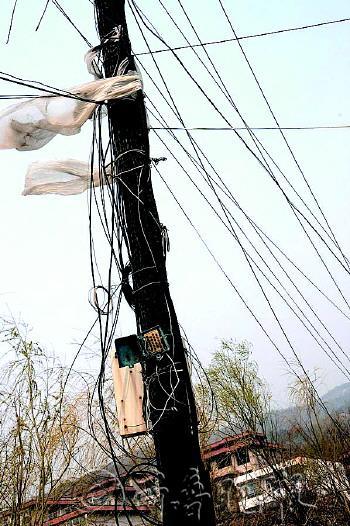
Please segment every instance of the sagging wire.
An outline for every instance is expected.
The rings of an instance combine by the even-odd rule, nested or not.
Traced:
[[[213,179],[214,184],[232,201],[245,216],[254,229],[259,232],[258,236],[263,235],[270,244],[278,250],[281,255],[319,292],[321,293],[323,297],[345,317],[350,320],[348,315],[321,290],[319,286],[317,285],[283,252],[281,248],[277,246],[265,232],[253,221],[241,207],[213,165],[197,142],[192,137],[191,144],[195,144],[196,148],[204,158],[219,180],[219,183]],[[160,121],[148,107],[148,112],[161,124],[163,124],[162,129],[166,129],[177,144],[185,153],[191,162],[198,169],[202,170],[202,166],[188,151],[179,140],[174,133],[171,133],[172,129],[168,126],[165,120]],[[164,97],[164,95],[155,82],[143,64],[140,64],[142,68],[165,101],[169,105],[168,101]],[[156,133],[158,138],[168,150],[170,154],[174,157],[173,150],[168,148],[161,137]],[[158,111],[148,95],[147,99],[152,105],[158,114]],[[206,170],[202,173],[204,173],[209,177]],[[170,105],[169,107],[173,112],[174,110]],[[157,128],[151,127],[155,132]],[[176,158],[174,159],[178,162]]]
[[[315,312],[310,306],[308,302],[307,303],[307,304],[315,315],[326,331],[332,338],[333,340],[344,355],[348,360],[349,358],[347,354],[346,354],[335,339],[330,333],[325,325],[320,319]],[[334,353],[334,352],[325,341],[321,336],[322,340],[329,349],[333,355],[338,361],[339,359]],[[277,261],[279,265],[282,269],[285,274],[288,278],[289,280],[289,277],[285,270],[281,266],[279,262]],[[169,152],[175,159],[178,162],[172,151],[169,151],[169,148],[167,148]],[[190,178],[191,182],[195,185],[198,191],[199,190],[197,186],[191,178]],[[333,361],[332,357],[330,357],[325,349],[324,350],[329,358]],[[298,305],[296,305],[298,309],[302,314],[304,317],[304,313],[300,310]],[[190,177],[188,173],[185,169],[186,176]],[[290,280],[293,285],[296,289],[297,288],[294,283]],[[182,169],[183,169],[183,165],[179,164]],[[165,146],[165,144],[161,139],[161,141]],[[259,253],[257,252],[259,257],[261,257]],[[295,304],[294,300],[291,298],[294,304]],[[259,233],[259,237],[261,237],[260,232]],[[305,296],[302,296],[305,301],[306,301],[304,297]],[[300,293],[299,289],[297,289],[299,293]],[[319,342],[316,340],[318,344],[319,346]],[[291,296],[288,293],[289,297]],[[319,334],[317,330],[316,330],[318,334]],[[337,365],[336,363],[337,367],[340,367]],[[204,197],[203,193],[202,196]],[[255,247],[254,250],[256,250]]]
[[[6,44],[9,44],[11,34],[13,27],[14,19],[17,6],[18,0],[14,0],[14,2],[11,14],[10,23],[7,37]]]
[[[270,166],[267,164],[265,165],[266,160],[259,149],[259,151],[263,158],[263,160],[251,149],[242,136],[235,132],[241,141],[248,150],[256,159],[273,180],[291,208],[297,220],[301,226],[305,234],[308,238],[335,285],[340,294],[349,308],[350,307],[345,297],[319,252],[316,248],[304,226],[301,219],[303,219],[312,230],[320,239],[330,252],[344,269],[348,274],[348,270],[339,258],[333,251],[314,225],[310,222],[300,209],[291,201],[271,170]],[[214,109],[224,120],[228,124],[232,126],[217,105],[206,93],[199,83],[194,77],[176,53],[172,53],[186,73],[198,88],[203,95]],[[135,11],[149,31],[157,38],[161,40],[166,46],[167,44],[147,18],[137,6],[133,0],[129,0],[130,7],[135,17]],[[271,161],[279,168],[273,160]],[[330,235],[326,232],[328,236]]]
[[[345,353],[343,353],[346,356]],[[335,341],[334,338],[333,339]],[[219,202],[220,202],[220,199]],[[344,298],[344,299],[346,299]],[[173,99],[172,99],[173,100]],[[346,301],[346,300],[345,301]],[[323,324],[324,325],[324,324]],[[336,342],[337,343],[337,342]]]
[[[206,49],[202,47],[219,80],[218,82],[215,77],[205,65],[203,61],[194,48],[193,51],[198,59],[214,82],[238,114],[245,125],[254,143],[265,162],[269,173],[273,180],[277,183],[274,175],[261,150],[262,149],[304,205],[315,220],[325,233],[334,243],[339,250],[349,268],[347,260],[332,232],[330,234],[326,231],[300,194],[286,177],[280,168],[248,125],[239,111],[230,94],[219,72]],[[294,204],[288,200],[286,194],[281,190],[291,208],[297,220],[329,275],[345,303],[350,308],[348,302],[338,284],[335,280],[327,265],[324,261],[320,253],[317,249],[309,234],[302,223],[300,217],[295,213],[300,211],[295,209]],[[189,41],[170,13],[162,1],[158,0],[167,15],[186,41]],[[189,23],[200,43],[200,38],[180,0],[177,0]],[[296,161],[298,168],[301,168],[294,156],[293,160]],[[139,28],[145,40],[144,35],[139,25]],[[153,31],[156,31],[152,24]],[[281,189],[280,184],[276,185]],[[312,192],[311,188],[307,187]],[[150,24],[149,20],[146,21]],[[240,43],[240,47],[243,49]],[[191,141],[193,140],[189,137]]]
[[[100,195],[97,199],[97,189],[92,188],[90,192],[89,221],[90,226],[91,254],[93,253],[92,210],[94,202],[110,250],[107,284],[102,285],[108,301],[108,296],[113,288],[113,275],[112,271],[114,264],[118,270],[121,287],[125,287],[125,282],[129,273],[128,266],[123,263],[123,248],[126,232],[118,188],[121,176],[114,173],[117,160],[113,158],[112,150],[109,146],[105,152],[102,144],[101,116],[97,114],[95,118],[93,147],[91,157],[97,157],[100,168],[100,176],[103,183],[98,190]],[[109,456],[112,460],[118,481],[118,487],[126,483],[119,473],[118,466],[122,466],[123,460],[114,453],[115,448],[128,459],[128,451],[121,446],[110,425],[104,401],[104,387],[106,371],[106,362],[109,356],[118,319],[117,314],[113,317],[111,309],[104,309],[99,314],[101,357],[100,371],[95,389],[99,402],[100,409]],[[105,177],[107,159],[106,158],[106,151],[108,152],[111,177]],[[123,496],[124,505],[136,506],[128,495]],[[91,259],[91,268],[94,286],[99,287],[94,277],[94,259]],[[143,516],[143,521],[158,523],[147,516]],[[138,201],[139,206],[143,206],[143,202],[136,194],[132,194]],[[117,512],[114,517],[118,525]],[[113,245],[116,239],[117,245]]]
[[[159,170],[156,166],[155,169],[167,188],[188,222],[195,232],[227,280],[229,284],[233,289],[274,348],[287,366],[287,367],[299,381],[302,381],[302,376],[292,365],[284,353],[276,343],[248,303],[232,280],[224,269],[200,232],[193,222]],[[310,385],[312,385],[309,375],[290,341],[286,332],[276,314],[269,299],[266,295],[265,291],[262,291],[276,319],[276,320],[287,340],[298,365],[300,368],[304,377],[310,381]],[[338,421],[336,421],[329,411],[327,407],[315,388],[314,389],[314,393],[317,400],[320,405],[324,410],[339,431],[345,437],[344,431]],[[257,278],[258,283],[261,288],[260,280]],[[254,271],[252,272],[256,275]]]
[[[280,131],[282,138],[294,162],[306,185],[322,217],[330,232],[333,239],[350,271],[349,261],[343,252],[333,230],[330,225],[328,220],[313,190],[312,189],[303,169],[288,141],[286,136],[281,128],[276,115],[272,108],[271,103],[268,99],[264,91],[250,60],[249,59],[242,45],[237,38],[237,34],[227,11],[222,0],[217,0],[228,23],[245,60],[262,96],[275,123]],[[177,1],[182,5],[180,0]]]
[[[238,209],[242,213],[264,244],[278,264],[282,268],[280,263],[266,242],[270,243],[310,284],[340,313],[350,321],[350,317],[316,284],[311,280],[310,276],[306,275],[296,264],[257,224],[247,213],[241,206],[228,187],[212,163],[201,148],[197,142],[196,145],[197,148],[219,180],[217,181],[210,175],[206,169],[204,170],[198,162],[190,153],[179,140],[174,133],[170,133],[171,137],[176,143],[181,148],[195,168],[202,177],[204,175],[212,180],[215,185]],[[172,148],[168,146],[158,133],[154,133],[179,166],[184,172],[184,168],[173,152]],[[160,123],[167,123],[161,116],[149,96],[147,100],[151,103],[154,110],[158,115],[158,118],[149,107],[148,112]],[[166,129],[170,132],[171,128],[161,128]],[[189,175],[186,170],[186,174],[189,178]]]
[[[321,404],[322,406],[322,402],[318,395],[317,395]],[[327,413],[329,414],[329,413],[327,409],[328,408],[325,408]],[[288,362],[286,362],[287,364],[288,366]],[[170,151],[169,153],[171,153]],[[158,171],[158,170],[157,169],[157,171]],[[214,258],[215,260],[215,257]],[[266,297],[266,299],[267,299],[267,298]],[[297,361],[298,361],[298,360],[297,359]],[[300,366],[300,363],[299,364]],[[324,405],[324,404],[323,403],[323,405]],[[329,415],[329,416],[330,416],[331,415]],[[337,425],[338,427],[338,424]]]
[[[259,33],[238,36],[233,38],[228,38],[204,42],[200,44],[193,43],[186,45],[182,45],[169,48],[158,49],[136,53],[135,56],[143,56],[151,54],[156,54],[190,49],[205,46],[205,47],[210,46],[229,43],[237,41],[257,38],[277,35],[292,32],[322,27],[340,23],[349,22],[350,18],[343,18],[341,19],[327,21],[306,25],[288,28],[283,28],[278,30]]]
[[[300,313],[311,326],[312,328],[321,339],[333,356],[330,356],[328,352],[319,342],[310,331],[309,327],[305,326],[305,323],[271,282],[263,272],[263,274],[270,284],[301,322],[317,343],[323,350],[328,357],[345,376],[348,377],[348,372],[344,365],[334,351],[320,334],[318,330],[305,314],[280,281],[279,279],[261,255],[237,221],[232,215],[225,205],[220,201],[227,218],[227,213],[229,215],[263,263],[279,284]],[[350,360],[348,356],[320,318],[297,286],[269,248],[258,231],[257,232],[260,238],[280,267],[287,278],[300,295],[327,333],[330,336],[347,360]],[[169,152],[176,161],[206,202],[211,208],[215,214],[237,241],[237,236],[233,230],[229,220],[229,226],[224,222],[218,213],[213,207],[188,172],[178,160],[174,154],[167,148]],[[340,363],[334,363],[334,358]],[[258,265],[253,260],[254,266]],[[258,267],[261,273],[263,271]],[[210,182],[206,181],[209,186]],[[161,140],[165,146],[167,145]],[[242,247],[239,241],[240,246]]]
[[[248,132],[251,133],[252,129],[248,125],[234,102],[226,85],[218,69],[205,48],[196,29],[185,8],[181,0],[177,0],[189,24],[205,54],[216,76],[216,78],[206,66],[198,53],[193,48],[193,51],[200,62],[204,67],[221,92],[230,103],[244,123]],[[307,186],[320,212],[328,227],[330,228],[322,210],[300,166],[285,136],[282,131],[270,104],[252,67],[250,62],[247,57],[241,44],[238,42],[240,48],[254,78],[273,118],[293,159]],[[286,178],[283,173],[279,170],[281,174],[316,221],[323,228],[321,224],[308,206],[305,201],[295,188]],[[188,41],[187,37],[178,25],[165,5],[162,0],[158,0],[170,19],[186,41]],[[238,38],[225,9],[222,0],[218,0],[232,31],[236,39]],[[335,237],[333,232],[331,232],[334,242],[344,258],[344,256]],[[260,141],[258,141],[260,146],[263,147]],[[254,142],[258,139],[254,136]],[[269,153],[264,149],[264,153]],[[268,157],[273,161],[272,157]],[[326,234],[328,233],[323,229]],[[275,162],[275,166],[278,168]]]

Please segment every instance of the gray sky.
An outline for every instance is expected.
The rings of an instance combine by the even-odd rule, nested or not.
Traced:
[[[79,136],[56,138],[43,149],[35,152],[0,151],[2,183],[0,211],[0,237],[2,248],[0,267],[0,312],[5,315],[10,311],[32,325],[34,335],[68,362],[75,350],[71,342],[81,340],[95,316],[87,300],[91,282],[89,262],[87,194],[73,197],[21,197],[27,164],[37,160],[71,158],[88,161],[91,141],[91,126],[88,122]],[[171,289],[180,320],[202,360],[206,363],[221,338],[246,339],[253,343],[255,357],[277,400],[286,403],[287,367],[222,275],[182,215],[158,176],[154,173],[154,183],[161,219],[169,229],[171,244],[168,265]],[[348,94],[350,49],[349,23],[241,41],[282,126],[337,125],[350,124],[350,104]],[[197,131],[194,135],[208,154],[226,183],[250,215],[323,289],[349,315],[349,310],[316,257],[291,212],[268,177],[232,132]],[[13,1],[6,0],[0,23],[0,53],[1,71],[66,89],[89,80],[83,58],[88,47],[52,4],[38,32],[34,31],[45,3],[41,0],[19,0],[10,43],[5,45]],[[287,131],[287,137],[345,252],[350,253],[348,227],[350,131],[344,130]],[[222,227],[151,131],[152,156],[169,158],[159,168],[229,275],[289,360],[292,355],[237,245]],[[348,17],[350,12],[346,1],[249,0],[237,3],[225,0],[238,35],[252,34]],[[207,48],[250,127],[274,125],[236,42]],[[156,57],[188,127],[226,125],[200,94],[168,52]],[[267,288],[268,296],[279,314],[290,338],[308,370],[319,367],[322,379],[321,392],[346,380],[284,306],[271,288]],[[215,0],[202,2],[195,0],[185,5],[204,42],[233,36]],[[348,348],[348,321],[315,293],[289,266],[288,273],[299,284],[346,353]],[[257,132],[259,138],[311,206],[315,207],[277,131]],[[233,124],[240,125],[240,121],[190,51],[179,52],[187,67]],[[62,1],[62,5],[92,43],[97,44],[92,7],[88,0]],[[163,14],[156,0],[140,0],[139,4],[171,46],[185,43]],[[145,93],[166,117],[170,126],[178,125],[145,75]],[[349,291],[349,281],[339,265],[322,250],[330,269],[345,291]],[[118,329],[120,335],[134,330],[133,314],[124,306]],[[167,3],[192,43],[197,41],[173,0]],[[138,52],[146,49],[135,25],[131,23],[133,47]],[[30,92],[0,80],[0,94]],[[149,57],[142,61],[150,70],[160,89],[165,91]],[[346,359],[323,331],[324,337],[346,364]],[[164,46],[154,38],[149,37],[153,50]],[[176,134],[187,145],[184,131]],[[257,238],[253,238],[259,252],[263,254]],[[187,162],[190,173],[200,181]],[[1,109],[10,104],[1,100]],[[173,144],[174,153],[181,155]],[[101,239],[101,258],[104,253]]]

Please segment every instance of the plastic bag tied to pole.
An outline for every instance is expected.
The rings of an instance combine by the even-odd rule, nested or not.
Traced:
[[[142,88],[141,80],[138,74],[131,74],[97,80],[72,88],[67,96],[44,96],[29,100],[12,106],[0,114],[0,149],[15,149],[25,151],[38,149],[44,146],[58,134],[65,135],[73,135],[79,133],[82,126],[92,115],[98,104],[110,100],[131,96]]]
[[[101,173],[100,169],[94,169],[87,163],[71,159],[66,159],[68,160],[37,162],[31,164],[28,169],[25,180],[25,187],[22,194],[28,195],[56,194],[65,196],[79,194],[85,191],[92,185],[95,187],[100,186],[101,180],[105,178],[104,176],[110,176],[110,171],[107,170],[105,174]]]

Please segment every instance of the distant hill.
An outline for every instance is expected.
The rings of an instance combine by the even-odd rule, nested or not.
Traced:
[[[348,382],[335,387],[328,392],[321,398],[329,410],[336,411],[342,411],[350,409],[350,382]]]
[[[350,411],[350,382],[347,382],[332,389],[325,394],[321,398],[329,413],[336,412]],[[294,422],[301,419],[299,418],[303,416],[303,410],[301,414],[300,408],[291,406],[287,408],[273,411],[272,414],[276,423],[277,428],[280,432],[287,431]]]

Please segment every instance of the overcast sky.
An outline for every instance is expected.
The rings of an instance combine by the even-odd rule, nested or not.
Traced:
[[[56,138],[44,148],[35,152],[1,151],[0,237],[2,248],[0,264],[0,313],[6,315],[11,312],[32,326],[34,336],[69,363],[75,349],[72,343],[82,340],[95,316],[87,300],[91,284],[89,257],[87,194],[71,197],[25,197],[21,195],[27,165],[36,160],[71,158],[88,161],[91,142],[91,124],[87,123],[79,136]],[[180,321],[203,362],[207,363],[222,338],[250,341],[262,375],[269,382],[275,399],[281,404],[286,403],[286,388],[291,379],[286,365],[242,303],[189,225],[159,177],[154,173],[154,184],[161,220],[169,229],[171,249],[168,259],[169,281]],[[349,76],[350,47],[349,22],[322,27],[241,41],[268,98],[282,126],[350,125]],[[250,215],[349,316],[349,308],[341,297],[275,185],[231,131],[198,131],[194,134],[227,185]],[[0,71],[63,88],[67,88],[90,80],[84,62],[87,45],[54,6],[50,5],[39,30],[34,31],[45,4],[44,0],[19,0],[9,44],[5,44],[11,15],[12,0],[5,0],[0,21]],[[289,131],[285,134],[345,253],[349,253],[349,195],[350,129]],[[238,246],[221,225],[155,135],[151,132],[152,156],[169,158],[159,168],[230,277],[276,343],[292,364],[293,356]],[[247,35],[350,17],[348,1],[250,0],[239,2],[225,1],[237,33]],[[233,42],[210,47],[209,52],[239,109],[251,127],[274,126],[273,122],[237,44]],[[221,127],[226,125],[169,53],[156,55],[162,72],[188,127]],[[307,370],[319,369],[322,381],[319,389],[323,392],[346,379],[288,311],[273,290],[267,286],[267,293]],[[300,286],[338,342],[338,347],[322,329],[326,341],[348,367],[349,363],[340,348],[347,354],[349,346],[349,321],[326,302],[289,266],[288,273]],[[203,41],[231,38],[232,34],[216,0],[204,2],[197,0],[184,3]],[[258,137],[316,213],[315,206],[281,138],[276,131],[259,131]],[[178,52],[185,65],[219,108],[238,126],[242,123],[189,50]],[[92,5],[88,0],[62,0],[61,4],[93,45],[97,45]],[[139,5],[172,47],[185,41],[172,26],[156,0],[139,0]],[[149,107],[154,102],[172,127],[179,125],[145,74],[144,83]],[[349,279],[338,263],[321,250],[332,273],[349,297]],[[175,0],[166,0],[167,4],[192,43],[197,41]],[[124,305],[118,329],[120,335],[134,331],[133,313]],[[146,47],[130,16],[133,47],[136,52],[144,51]],[[30,93],[29,89],[0,81],[0,94]],[[150,58],[141,59],[164,94],[165,90]],[[158,40],[148,35],[153,50],[164,47]],[[179,130],[176,136],[188,146],[185,133]],[[188,169],[197,182],[198,176],[187,162]],[[258,253],[263,250],[254,237]],[[246,232],[251,234],[246,223],[241,222]],[[173,152],[182,155],[171,142]],[[10,103],[1,100],[1,109]],[[160,135],[168,140],[165,130]]]

